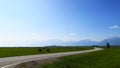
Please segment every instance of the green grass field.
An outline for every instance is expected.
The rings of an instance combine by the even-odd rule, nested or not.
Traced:
[[[60,60],[55,62],[51,64],[46,64],[39,67],[42,68],[40,67],[45,68],[120,68],[120,47],[115,47],[117,48],[113,47],[115,48],[105,49],[101,51],[95,52],[94,52],[86,54],[78,55],[69,56],[60,58]]]
[[[75,51],[83,50],[92,49],[92,47],[50,47],[50,52],[47,52],[44,50],[40,52],[39,50],[38,52],[38,48],[33,47],[35,48],[31,47],[5,47],[7,48],[3,47],[5,48],[0,48],[0,57],[5,57],[18,56],[29,55],[40,54],[53,53],[62,52]]]

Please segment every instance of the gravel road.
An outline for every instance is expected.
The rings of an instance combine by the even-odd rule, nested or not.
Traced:
[[[42,60],[52,58],[56,58],[70,55],[79,54],[92,52],[96,51],[103,50],[102,48],[93,48],[95,49],[81,51],[65,52],[59,53],[46,54],[34,55],[22,56],[12,57],[0,58],[0,68],[13,68],[17,65],[21,63],[32,61],[38,60]]]

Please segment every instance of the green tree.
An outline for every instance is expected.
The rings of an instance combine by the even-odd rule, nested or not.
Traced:
[[[110,48],[110,44],[108,42],[106,45],[107,48]]]

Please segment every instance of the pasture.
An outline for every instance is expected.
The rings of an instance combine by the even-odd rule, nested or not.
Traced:
[[[63,52],[74,51],[78,51],[83,50],[92,49],[92,47],[49,47],[50,51],[48,52],[44,50],[46,49],[42,48],[42,51],[38,51],[39,48],[37,47],[1,47],[0,50],[0,57],[8,57],[17,56],[30,55],[41,54],[54,53]]]
[[[104,50],[96,52],[93,52],[91,53],[78,55],[68,56],[60,58],[60,60],[59,61],[55,61],[54,63],[42,65],[42,67],[40,64],[40,68],[120,68],[120,47],[114,47],[107,49],[105,48]]]

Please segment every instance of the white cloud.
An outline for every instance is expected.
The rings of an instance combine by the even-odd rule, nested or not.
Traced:
[[[119,26],[115,25],[114,26],[110,26],[111,29],[119,29]]]

